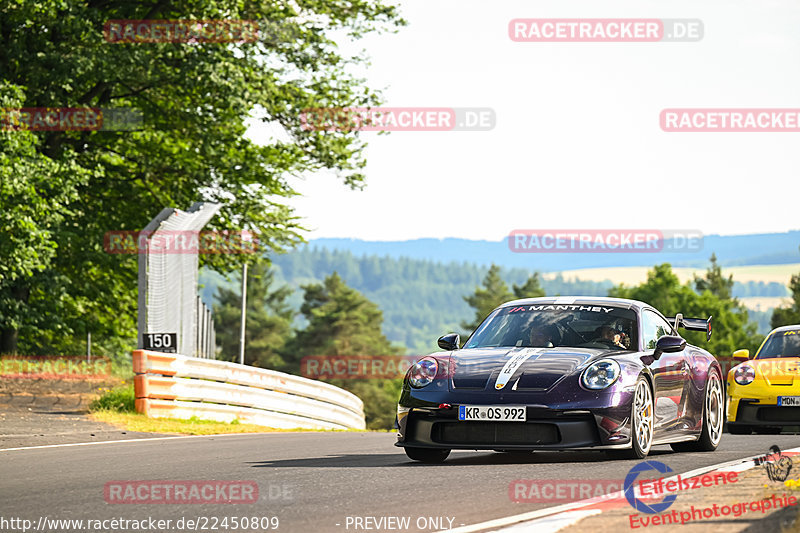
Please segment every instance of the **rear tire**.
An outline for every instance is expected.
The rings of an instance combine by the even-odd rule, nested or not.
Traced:
[[[405,447],[404,449],[407,456],[412,460],[430,464],[436,464],[443,463],[450,454],[451,450],[447,449],[423,448]]]
[[[750,435],[752,432],[752,426],[743,425],[735,424],[737,425],[728,424],[728,429],[731,434],[736,435]]]
[[[724,411],[720,379],[716,372],[712,371],[709,376],[703,403],[702,422],[702,431],[698,440],[691,442],[681,442],[670,444],[673,450],[679,452],[706,452],[716,450],[721,440]]]

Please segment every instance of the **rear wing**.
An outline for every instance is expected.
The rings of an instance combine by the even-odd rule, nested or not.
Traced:
[[[712,333],[712,320],[713,316],[709,316],[707,319],[697,318],[684,318],[682,314],[678,313],[675,317],[666,317],[668,322],[677,330],[680,326],[681,327],[687,330],[696,331],[706,331],[707,342],[710,338]]]

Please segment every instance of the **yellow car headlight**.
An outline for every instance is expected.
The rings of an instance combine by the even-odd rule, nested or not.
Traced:
[[[755,370],[752,366],[748,365],[742,365],[735,369],[734,375],[734,379],[737,384],[742,385],[747,385],[753,382],[755,378]]]

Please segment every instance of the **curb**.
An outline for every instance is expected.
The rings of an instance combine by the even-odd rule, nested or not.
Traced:
[[[538,510],[451,529],[448,533],[475,533],[485,531],[500,533],[519,533],[523,531],[554,532],[574,524],[582,518],[629,505],[622,490],[591,498]],[[685,480],[701,476],[716,471],[731,471],[744,472],[757,466],[754,460],[764,454],[757,454],[747,457],[696,469],[664,478],[664,482],[677,481],[678,476]],[[800,447],[796,447],[781,452],[789,456],[800,454]]]

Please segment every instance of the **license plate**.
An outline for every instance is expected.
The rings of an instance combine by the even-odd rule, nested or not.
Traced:
[[[477,406],[461,405],[459,408],[459,415],[458,419],[464,421],[489,421],[512,422],[526,422],[526,410],[525,406]]]
[[[778,397],[778,406],[800,406],[800,396],[790,396],[788,397]]]

